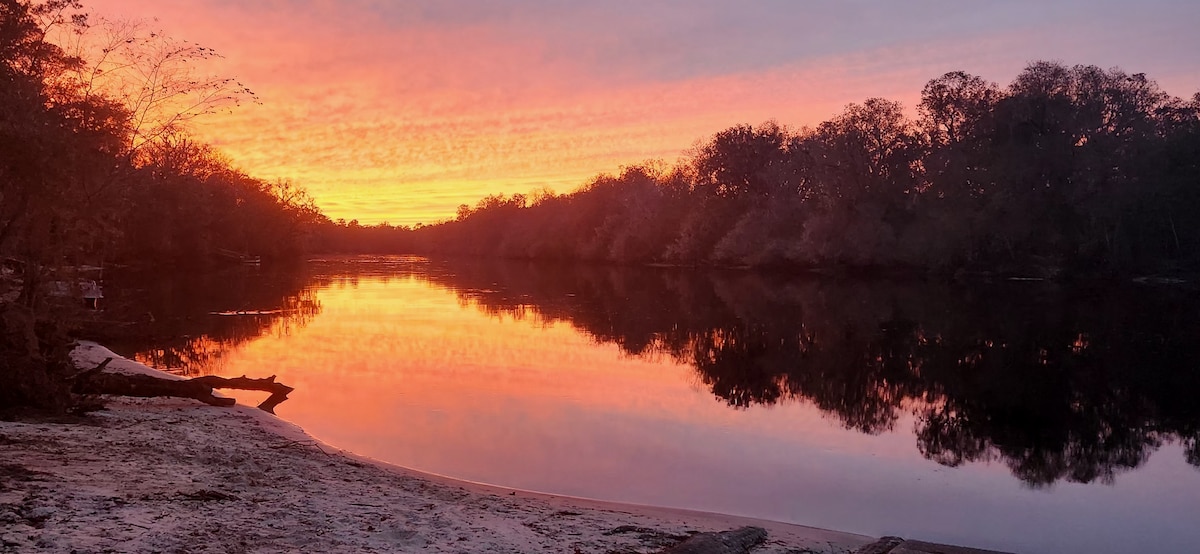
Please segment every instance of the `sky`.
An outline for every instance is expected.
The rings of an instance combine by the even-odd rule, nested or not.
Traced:
[[[596,176],[649,160],[673,162],[712,134],[734,125],[775,121],[793,128],[815,125],[838,114],[847,104],[878,96],[903,102],[912,112],[924,83],[949,71],[964,70],[1005,86],[1032,60],[1050,60],[1146,73],[1172,95],[1188,97],[1200,90],[1200,3],[1195,0],[821,1],[608,0],[604,1],[530,0],[171,0],[84,0],[86,12],[114,20],[142,20],[169,36],[215,49],[224,56],[205,67],[212,74],[235,77],[256,92],[260,102],[192,121],[192,132],[224,153],[235,166],[261,179],[289,179],[307,189],[327,216],[364,223],[426,224],[452,218],[459,204],[473,204],[490,193],[570,192]]]

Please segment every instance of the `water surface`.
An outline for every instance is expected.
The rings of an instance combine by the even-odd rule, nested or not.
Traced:
[[[298,390],[276,412],[328,443],[396,464],[469,480],[567,495],[740,514],[873,535],[893,535],[1024,552],[1183,552],[1200,540],[1193,516],[1200,512],[1200,409],[1197,405],[1200,314],[1188,290],[997,283],[967,287],[870,281],[836,281],[752,273],[448,263],[412,258],[358,258],[314,262],[300,271],[237,270],[205,282],[120,285],[150,304],[155,326],[169,329],[147,343],[122,345],[148,363],[186,373],[273,375]]]

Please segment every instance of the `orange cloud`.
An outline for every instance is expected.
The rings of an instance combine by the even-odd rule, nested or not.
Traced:
[[[881,95],[912,105],[925,81],[948,70],[965,69],[1002,82],[1031,60],[1075,52],[1094,43],[1069,32],[1051,32],[1054,21],[971,33],[969,27],[890,37],[893,21],[834,9],[781,14],[795,29],[775,23],[763,7],[747,8],[736,21],[723,22],[708,3],[689,11],[666,5],[645,8],[643,20],[601,7],[532,2],[476,6],[478,13],[441,4],[309,1],[237,2],[190,0],[153,5],[160,26],[170,35],[212,46],[226,57],[213,71],[235,75],[258,93],[263,104],[207,118],[194,131],[226,152],[240,168],[262,178],[290,178],[309,189],[329,217],[408,225],[452,217],[458,204],[472,204],[485,194],[526,192],[545,186],[565,193],[595,175],[648,159],[673,160],[697,141],[730,125],[775,119],[790,125],[812,125],[835,114],[847,103]],[[97,13],[135,15],[143,11],[134,0],[98,0],[90,3]],[[838,25],[848,14],[865,39],[843,45]],[[1195,66],[1183,66],[1171,77],[1197,84]],[[604,32],[578,27],[585,19]],[[970,18],[969,9],[953,17]]]

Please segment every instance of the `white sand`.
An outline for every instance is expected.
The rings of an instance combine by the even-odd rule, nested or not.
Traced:
[[[849,552],[871,541],[869,537],[731,516],[609,503],[517,491],[428,475],[336,450],[309,437],[299,428],[252,407],[215,408],[192,400],[117,398],[79,424],[0,422],[0,551],[96,552],[656,552],[693,533],[757,525],[769,530],[769,540],[755,552]],[[73,353],[79,367],[91,367],[112,355],[111,371],[159,373],[86,342]]]

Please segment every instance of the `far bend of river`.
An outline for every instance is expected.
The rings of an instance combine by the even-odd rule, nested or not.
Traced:
[[[332,445],[406,467],[473,481],[566,495],[743,515],[877,536],[890,535],[1020,552],[1192,552],[1200,543],[1200,309],[1194,290],[1146,287],[1080,289],[1039,283],[998,283],[970,286],[796,278],[756,273],[436,262],[414,257],[314,260],[294,273],[240,267],[211,278],[138,280],[118,276],[105,282],[112,310],[135,303],[154,317],[157,339],[110,346],[145,362],[186,374],[272,375],[297,389],[276,413]]]

